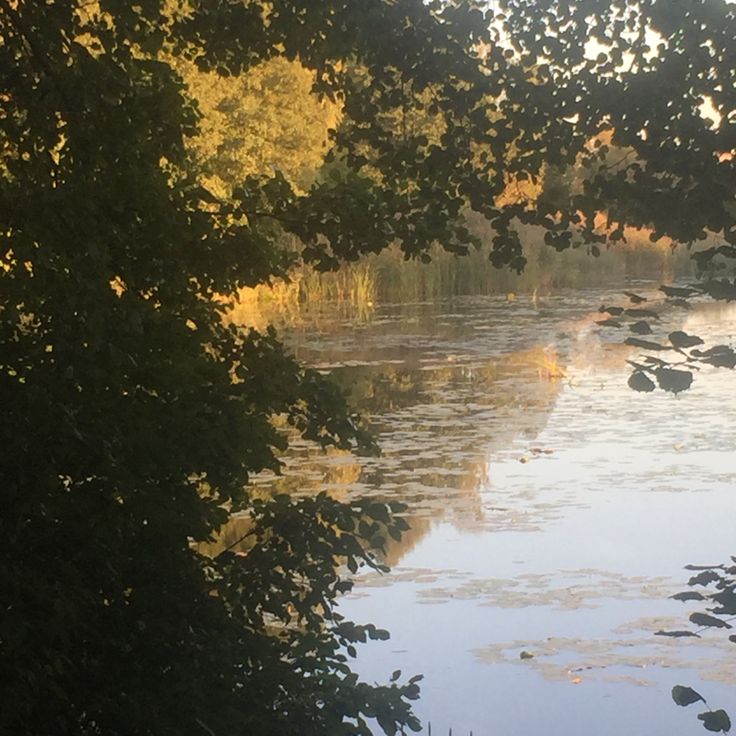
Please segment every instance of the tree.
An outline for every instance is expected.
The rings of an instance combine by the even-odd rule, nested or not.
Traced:
[[[424,258],[434,242],[460,254],[476,243],[461,216],[470,207],[494,228],[493,264],[523,268],[517,224],[542,225],[552,247],[565,248],[576,231],[596,243],[618,236],[595,226],[598,211],[619,225],[647,226],[684,242],[717,232],[728,248],[735,244],[733,159],[721,154],[734,148],[733,7],[719,0],[704,2],[502,2],[494,12],[471,0],[322,0],[203,0],[120,2],[0,0],[0,209],[2,221],[0,329],[1,495],[0,723],[7,732],[100,734],[365,733],[372,718],[388,733],[419,726],[407,702],[418,695],[416,679],[375,687],[359,681],[348,665],[356,641],[387,636],[379,628],[348,623],[336,612],[336,597],[352,584],[341,570],[381,564],[374,552],[405,528],[400,508],[362,501],[347,507],[326,497],[257,499],[247,487],[250,475],[277,465],[285,440],[270,419],[281,414],[305,437],[325,446],[370,448],[370,442],[332,384],[291,360],[273,332],[240,331],[223,323],[216,297],[281,276],[292,257],[281,245],[284,232],[299,238],[302,261],[323,270],[397,243],[407,257]],[[226,195],[204,187],[198,160],[186,143],[201,131],[200,112],[182,77],[181,65],[247,80],[258,66],[283,57],[314,73],[313,94],[342,106],[325,175],[303,192],[278,171],[252,174]],[[608,129],[615,144],[635,150],[635,163],[595,167],[569,202],[530,203],[502,195],[510,181],[539,183],[547,166],[563,168],[601,157],[596,135]],[[249,519],[244,549],[210,558],[197,551],[196,542],[210,539],[236,510]],[[713,127],[698,112],[706,97],[721,118]],[[591,37],[604,49],[590,56]]]
[[[192,63],[185,63],[179,58],[171,59],[175,67],[180,72],[200,110],[199,131],[191,140],[204,185],[224,198],[249,175],[281,173],[294,188],[301,192],[308,190],[322,165],[328,142],[328,130],[335,127],[339,116],[339,106],[324,98],[320,100],[311,91],[315,75],[295,61],[275,57],[252,68],[245,75],[224,77],[216,72],[202,72]]]

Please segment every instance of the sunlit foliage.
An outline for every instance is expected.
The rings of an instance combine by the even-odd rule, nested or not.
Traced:
[[[313,182],[330,147],[329,131],[336,128],[340,113],[338,104],[312,94],[314,75],[297,62],[276,57],[237,76],[222,76],[215,71],[201,72],[191,63],[177,62],[177,66],[198,106],[201,117],[197,134],[190,139],[196,153],[197,164],[207,185],[222,196],[228,195],[237,183],[242,183],[247,176],[282,174],[293,187],[304,193]]]

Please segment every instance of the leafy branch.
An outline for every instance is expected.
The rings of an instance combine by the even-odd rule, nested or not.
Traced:
[[[671,597],[680,601],[700,601],[711,605],[705,608],[707,612],[693,612],[688,619],[699,628],[695,630],[669,631],[657,631],[656,635],[678,638],[685,637],[698,637],[705,631],[715,629],[732,629],[731,622],[736,620],[736,564],[704,565],[689,565],[685,568],[698,573],[689,579],[688,586],[697,590],[688,590],[676,594]],[[676,685],[672,691],[672,698],[677,705],[685,706],[702,701],[709,709],[697,716],[707,731],[727,733],[731,728],[731,722],[728,714],[724,709],[712,710],[703,696],[691,688],[683,685]],[[728,640],[736,644],[736,635],[730,635]],[[732,557],[731,562],[736,563],[736,557]]]

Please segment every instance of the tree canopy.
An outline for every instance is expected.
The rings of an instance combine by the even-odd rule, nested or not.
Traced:
[[[408,258],[423,258],[434,243],[459,254],[475,244],[463,214],[472,209],[493,226],[493,264],[523,268],[518,224],[542,225],[549,245],[563,249],[576,233],[597,244],[624,237],[624,226],[645,226],[686,244],[715,233],[726,256],[735,249],[736,7],[721,0],[524,1],[422,0],[56,0],[50,3],[0,0],[0,317],[1,493],[0,726],[17,734],[338,734],[365,733],[372,718],[388,733],[419,726],[407,702],[419,694],[415,678],[375,687],[359,681],[348,665],[355,643],[387,633],[342,620],[334,605],[360,564],[381,567],[375,552],[406,527],[398,509],[374,501],[343,505],[323,494],[315,498],[259,498],[247,485],[253,473],[274,468],[286,441],[271,419],[282,415],[303,437],[325,446],[372,449],[371,441],[329,380],[296,364],[271,331],[242,330],[223,322],[218,296],[283,275],[294,258],[323,270],[397,243]],[[227,152],[205,157],[195,141],[207,131],[207,100],[197,101],[185,69],[252,86],[266,65],[289,62],[309,73],[312,101],[338,108],[324,166],[314,181],[287,173],[288,158],[230,170],[232,190],[207,186]],[[533,202],[502,196],[511,182],[542,183],[547,172],[582,166],[588,173],[574,192]],[[237,511],[250,520],[243,550],[209,557],[197,550]],[[611,162],[602,132],[631,154]],[[287,233],[301,245],[297,256],[283,245]],[[254,129],[245,150],[257,150],[261,133]],[[723,294],[733,298],[734,282],[720,279]]]

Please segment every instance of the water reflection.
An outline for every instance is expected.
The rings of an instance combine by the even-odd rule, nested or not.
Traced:
[[[364,676],[384,682],[394,668],[426,674],[419,713],[439,731],[490,733],[614,734],[643,732],[666,735],[693,731],[691,716],[669,706],[669,689],[678,682],[719,681],[708,690],[716,702],[726,702],[726,684],[736,684],[735,666],[724,638],[668,641],[652,634],[687,618],[687,610],[667,597],[681,589],[685,563],[726,559],[733,551],[733,519],[736,514],[736,430],[733,373],[703,368],[688,394],[640,396],[626,388],[627,360],[637,357],[636,349],[622,345],[620,332],[599,327],[598,304],[621,303],[620,292],[588,290],[538,300],[494,298],[384,307],[358,323],[321,314],[319,328],[303,320],[287,332],[287,340],[299,359],[333,375],[372,425],[384,450],[381,458],[366,459],[339,452],[322,453],[299,441],[284,458],[284,476],[257,479],[261,492],[309,493],[325,489],[342,499],[368,495],[408,502],[412,530],[399,542],[389,541],[390,576],[364,575],[343,608],[353,620],[376,622],[393,631],[391,643],[368,648],[358,661]],[[664,335],[678,328],[716,342],[729,342],[736,331],[736,307],[703,304],[692,311],[664,310],[658,330]],[[653,285],[635,284],[633,290],[651,299],[658,295]],[[225,545],[237,540],[238,531],[229,528]]]
[[[479,492],[490,484],[488,459],[522,441],[527,445],[517,457],[522,463],[550,459],[555,447],[537,447],[536,439],[545,426],[561,391],[587,373],[622,368],[633,349],[600,338],[598,304],[618,298],[618,293],[591,290],[541,299],[522,296],[510,302],[506,297],[457,299],[448,304],[393,305],[377,310],[370,321],[333,320],[328,330],[324,310],[315,326],[303,320],[285,334],[298,359],[332,374],[378,435],[384,453],[377,459],[359,459],[342,452],[323,453],[295,438],[281,478],[262,476],[256,482],[270,491],[309,493],[324,489],[341,498],[369,495],[399,498],[409,504],[413,532],[398,543],[391,541],[387,559],[394,564],[431,528],[430,520],[449,519],[461,527],[473,527],[490,513],[494,525],[532,528],[552,511],[543,503],[536,505],[538,520],[533,520],[529,494],[522,494],[512,506],[524,505],[523,514],[510,507],[508,497],[489,510],[482,506]]]
[[[382,455],[378,458],[357,458],[345,452],[322,452],[305,443],[296,442],[286,457],[283,477],[260,477],[257,483],[273,492],[312,493],[323,489],[344,500],[352,496],[398,497],[409,504],[412,530],[400,542],[389,542],[388,563],[393,564],[430,529],[430,520],[451,517],[457,525],[473,524],[484,515],[478,491],[488,483],[488,455],[509,445],[516,436],[524,436],[531,444],[543,427],[561,389],[562,369],[559,355],[547,347],[540,345],[492,358],[451,354],[440,363],[435,357],[430,361],[415,354],[407,357],[401,365],[380,363],[351,365],[334,364],[329,367],[334,377],[349,393],[352,402],[363,414],[380,440]]]

